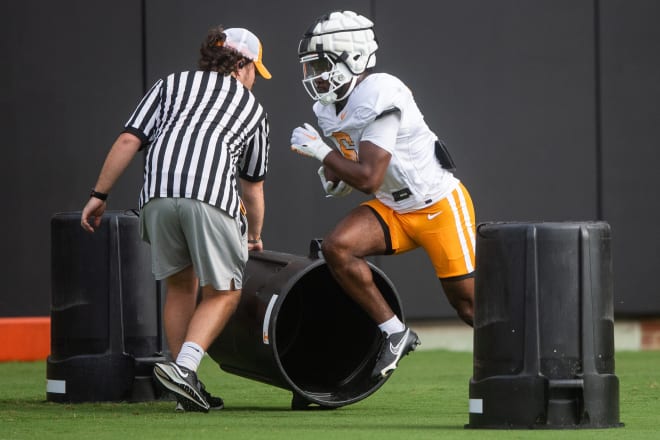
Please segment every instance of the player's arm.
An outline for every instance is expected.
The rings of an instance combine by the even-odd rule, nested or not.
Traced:
[[[394,109],[389,112],[378,117],[366,127],[359,143],[359,157],[357,161],[345,158],[337,150],[333,149],[326,144],[314,127],[307,123],[293,130],[291,141],[291,147],[293,151],[306,156],[315,158],[323,163],[327,180],[335,181],[342,180],[354,188],[364,193],[371,194],[377,190],[381,185],[391,158],[391,153],[396,143],[396,139],[400,124],[400,112]]]
[[[362,138],[359,143],[359,157],[357,162],[345,159],[340,155],[328,155],[323,162],[330,175],[334,174],[340,179],[362,192],[369,194],[375,193],[382,184],[386,171],[391,159],[391,152],[394,148],[400,126],[400,113],[396,108],[381,115],[368,125],[362,133]]]
[[[343,157],[339,152],[335,151],[325,157],[323,161],[323,164],[327,171],[327,175],[336,176],[338,180],[342,180],[347,183],[352,187],[364,193],[369,194],[375,193],[382,184],[385,174],[391,158],[391,154],[384,149],[370,141],[361,141],[359,144],[359,159],[357,162]]]

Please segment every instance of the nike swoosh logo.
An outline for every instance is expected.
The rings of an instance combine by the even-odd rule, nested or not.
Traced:
[[[187,378],[189,374],[187,372],[183,372],[178,366],[178,365],[174,363],[172,366],[176,369],[179,375],[184,378]]]
[[[303,134],[311,140],[316,140],[317,138],[318,137],[311,135],[305,134]]]
[[[407,329],[406,333],[398,343],[395,347],[390,341],[390,351],[396,356],[398,356],[404,343],[407,338],[409,331]]]
[[[433,214],[428,214],[427,216],[428,220],[432,220],[439,215],[442,214],[442,211],[440,211]]]
[[[342,121],[346,118],[347,114],[345,110],[344,113],[343,111],[340,115],[340,120],[342,120]]]

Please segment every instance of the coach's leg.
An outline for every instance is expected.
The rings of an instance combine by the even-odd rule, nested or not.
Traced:
[[[190,322],[185,339],[196,343],[206,351],[221,332],[235,311],[239,303],[241,290],[227,290],[223,291],[215,290],[212,285],[202,286],[202,299],[194,313]]]
[[[474,277],[467,278],[456,280],[440,280],[444,291],[450,303],[454,308],[461,319],[470,326],[473,326],[474,312]]]
[[[167,291],[163,314],[164,326],[170,351],[175,360],[178,355],[184,340],[197,305],[198,287],[198,280],[192,267],[189,267],[165,279]]]
[[[345,292],[377,323],[382,323],[393,317],[394,313],[374,282],[371,270],[365,259],[366,256],[383,254],[386,250],[384,235],[380,224],[370,208],[360,206],[354,210],[338,224],[324,239],[322,245],[322,252],[333,275]]]

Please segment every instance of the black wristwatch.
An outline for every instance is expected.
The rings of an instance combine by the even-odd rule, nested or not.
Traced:
[[[105,193],[97,192],[94,188],[91,191],[90,196],[101,200],[105,202],[109,194]]]

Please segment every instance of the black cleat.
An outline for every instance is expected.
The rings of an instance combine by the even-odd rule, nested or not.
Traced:
[[[399,360],[410,352],[415,350],[420,343],[420,341],[416,333],[407,327],[403,331],[389,335],[383,339],[372,375],[373,380],[379,380],[390,375],[397,367]]]
[[[222,398],[211,395],[205,388],[204,384],[200,380],[201,389],[201,393],[209,404],[209,410],[211,411],[220,410],[224,408],[224,403]],[[177,398],[177,404],[174,410],[178,412],[193,411],[199,411],[199,410],[196,404],[189,403],[188,399]]]
[[[191,411],[208,412],[210,406],[203,393],[203,386],[197,377],[196,373],[173,362],[167,363],[156,363],[154,367],[154,372],[155,376],[164,387],[176,394],[177,400],[185,410]]]

